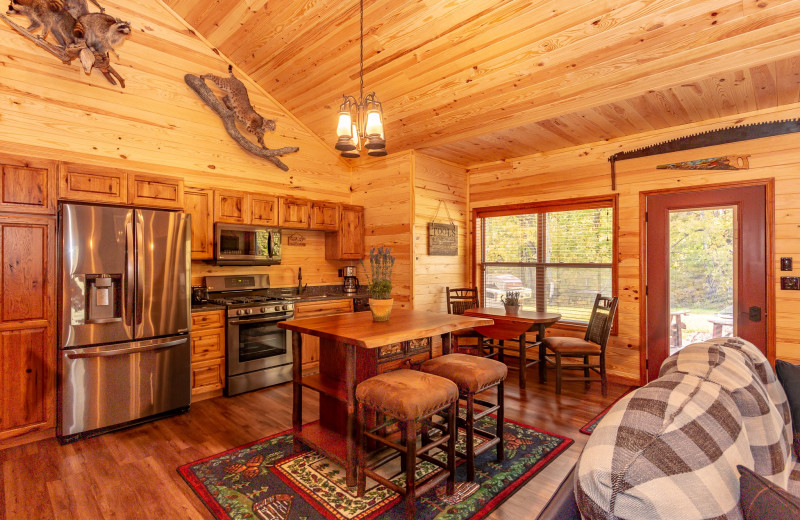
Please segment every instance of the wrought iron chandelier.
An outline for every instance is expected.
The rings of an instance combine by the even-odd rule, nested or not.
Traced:
[[[360,157],[362,146],[367,149],[370,156],[386,156],[382,106],[373,91],[366,96],[362,95],[364,90],[363,71],[363,0],[360,0],[360,89],[358,101],[353,96],[343,95],[343,102],[339,108],[337,131],[338,139],[335,148],[340,151],[343,157],[352,158]]]

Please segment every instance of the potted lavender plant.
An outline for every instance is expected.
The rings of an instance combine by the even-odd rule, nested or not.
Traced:
[[[378,247],[380,248],[370,248],[370,269],[367,269],[362,260],[361,264],[367,274],[368,288],[370,296],[369,303],[373,318],[373,322],[388,321],[393,303],[391,296],[392,284],[391,280],[393,267],[396,259],[391,254],[391,248]]]

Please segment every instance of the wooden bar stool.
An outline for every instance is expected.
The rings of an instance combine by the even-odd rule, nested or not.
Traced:
[[[497,460],[501,462],[504,458],[503,433],[504,409],[504,381],[507,376],[508,369],[505,364],[491,359],[456,353],[442,356],[425,361],[421,366],[421,371],[448,379],[457,385],[461,399],[466,400],[466,419],[458,418],[458,424],[464,427],[466,432],[466,453],[456,452],[459,456],[467,459],[467,481],[475,481],[475,456],[496,445]],[[488,432],[475,427],[475,421],[495,411],[497,412],[497,424],[495,433]],[[475,398],[476,394],[497,386],[497,402],[493,403]],[[474,436],[476,432],[489,439],[476,450],[474,446]],[[486,408],[475,415],[475,403]]]
[[[405,497],[406,519],[413,519],[415,514],[415,499],[443,480],[447,478],[446,490],[449,495],[454,493],[455,466],[456,420],[458,401],[458,388],[453,382],[439,376],[406,369],[400,369],[375,376],[363,381],[356,387],[357,417],[359,429],[357,496],[365,495],[367,476]],[[375,471],[379,467],[401,456],[401,468],[406,474],[406,484],[404,489]],[[415,471],[417,458],[445,469],[416,483]],[[432,426],[443,433],[437,440],[425,443],[430,438],[424,434],[422,446],[417,447],[417,422],[425,428]],[[367,438],[396,451],[368,460],[366,450]],[[370,429],[365,425],[367,409],[382,414],[386,421]],[[386,433],[388,427],[397,422],[401,435],[399,444],[376,432]],[[447,460],[443,462],[426,453],[446,443]],[[447,426],[432,421],[431,417],[438,413],[446,414],[448,418]]]

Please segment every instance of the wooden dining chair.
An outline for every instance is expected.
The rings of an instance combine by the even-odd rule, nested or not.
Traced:
[[[472,308],[479,307],[478,293],[477,288],[455,288],[445,287],[448,313],[453,314],[463,315],[467,309]],[[455,331],[451,334],[452,342],[451,347],[453,352],[458,352],[479,353],[483,337],[473,329],[469,328]],[[474,344],[467,344],[463,341],[469,338],[475,338]]]
[[[561,393],[562,381],[584,381],[588,390],[591,381],[601,381],[602,396],[607,396],[607,380],[605,356],[606,348],[618,303],[618,297],[607,297],[597,294],[584,338],[552,336],[544,338],[541,347],[546,349],[545,361],[547,365],[555,367],[556,373],[556,395]],[[583,377],[572,377],[566,378],[561,374],[565,370],[574,370],[583,371]],[[582,362],[568,363],[563,363],[563,358],[582,358]],[[599,373],[599,378],[592,376],[591,372]],[[596,362],[591,358],[597,358]]]

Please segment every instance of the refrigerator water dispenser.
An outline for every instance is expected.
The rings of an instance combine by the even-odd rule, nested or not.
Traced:
[[[87,289],[85,294],[87,299],[85,307],[86,312],[85,323],[108,323],[122,320],[122,308],[121,304],[122,288],[122,274],[88,274],[85,276]]]

